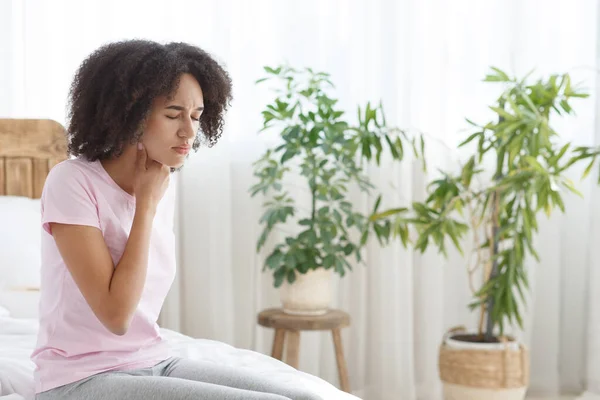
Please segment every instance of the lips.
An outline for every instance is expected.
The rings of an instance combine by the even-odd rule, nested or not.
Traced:
[[[191,148],[190,146],[181,146],[177,147],[173,147],[173,150],[182,155],[187,155],[189,152]]]

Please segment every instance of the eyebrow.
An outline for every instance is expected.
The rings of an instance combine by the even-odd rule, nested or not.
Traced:
[[[176,105],[172,105],[165,108],[168,109],[172,109],[176,110],[181,111],[185,110],[185,108],[181,106]],[[199,107],[195,109],[198,111],[203,111],[204,109],[204,107]]]

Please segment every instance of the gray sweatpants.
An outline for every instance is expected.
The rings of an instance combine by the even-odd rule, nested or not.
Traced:
[[[179,400],[199,400],[204,399],[223,400],[322,400],[321,398],[302,389],[292,388],[268,376],[244,369],[221,366],[212,363],[174,357],[148,368],[122,371],[108,371],[62,386],[37,394],[35,400],[111,400],[115,399],[140,400],[160,400],[164,399]]]

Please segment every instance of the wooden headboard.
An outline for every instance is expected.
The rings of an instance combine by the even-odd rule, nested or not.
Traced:
[[[53,166],[67,158],[67,141],[64,127],[57,121],[37,119],[0,119],[0,195],[22,196],[32,198],[40,198],[46,177],[49,171]]]

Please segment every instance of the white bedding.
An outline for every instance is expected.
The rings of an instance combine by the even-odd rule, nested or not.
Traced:
[[[209,340],[195,339],[167,329],[162,329],[163,335],[171,344],[175,355],[188,358],[208,360],[221,364],[243,368],[250,368],[254,371],[262,372],[289,384],[313,390],[325,400],[354,400],[358,398],[341,391],[322,379],[296,370],[281,362],[265,355],[248,350],[238,349],[223,343]],[[35,345],[38,326],[37,319],[17,319],[4,316],[0,316],[0,400],[28,400],[33,399],[33,374],[34,366],[29,357]]]
[[[600,394],[596,394],[588,392],[587,392],[582,395],[582,396],[577,398],[577,400],[600,400]]]

